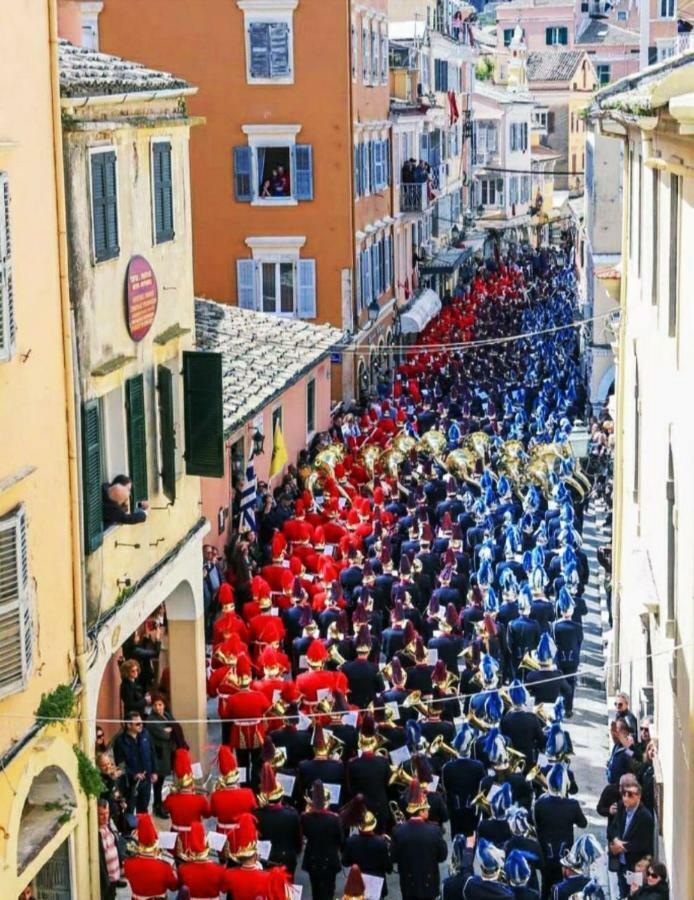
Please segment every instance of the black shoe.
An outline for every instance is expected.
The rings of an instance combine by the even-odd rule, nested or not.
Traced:
[[[573,710],[568,710],[570,711],[565,711],[565,717],[566,719],[570,719],[573,718],[574,714]]]
[[[119,879],[115,884],[116,888],[125,888],[129,886],[129,882],[123,879]]]
[[[161,806],[155,806],[153,809],[154,815],[159,818],[163,818],[166,819],[170,818],[170,817],[166,809]]]

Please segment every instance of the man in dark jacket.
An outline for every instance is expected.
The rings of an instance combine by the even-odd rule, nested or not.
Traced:
[[[157,780],[155,755],[150,736],[145,730],[141,715],[134,710],[126,714],[125,729],[116,736],[113,746],[114,761],[125,773],[127,781],[127,791],[128,813],[135,811],[143,813],[148,811],[152,785]]]
[[[400,887],[403,900],[433,900],[438,896],[440,888],[439,864],[447,858],[447,847],[442,830],[439,826],[428,821],[428,800],[425,792],[415,778],[409,786],[406,810],[409,820],[395,827],[392,834],[391,853],[393,862],[398,866]]]
[[[617,870],[620,889],[620,897],[629,897],[629,888],[626,881],[626,871],[634,871],[636,863],[644,857],[653,855],[653,816],[641,802],[642,791],[639,784],[629,784],[621,789],[621,796],[616,815],[608,827],[607,834],[611,859],[610,870]]]
[[[140,501],[134,511],[130,512],[132,481],[126,476],[119,475],[110,483],[103,483],[102,488],[102,512],[104,527],[123,524],[138,524],[143,522],[147,519],[148,502]]]
[[[350,697],[352,704],[360,709],[366,708],[385,687],[382,676],[377,665],[369,660],[372,647],[372,639],[367,625],[361,625],[356,641],[356,659],[344,663],[341,668],[349,683]]]

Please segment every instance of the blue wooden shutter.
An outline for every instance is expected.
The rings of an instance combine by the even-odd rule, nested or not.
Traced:
[[[157,365],[157,383],[159,414],[160,446],[161,452],[161,469],[160,474],[163,493],[172,504],[176,501],[176,448],[175,425],[176,418],[174,409],[173,378],[172,373],[166,365]]]
[[[375,298],[379,298],[381,292],[380,273],[380,257],[378,245],[377,243],[373,243],[371,249],[372,265],[373,295]]]
[[[237,201],[242,202],[250,202],[253,198],[252,175],[252,149],[247,146],[238,146],[233,148],[235,196]]]
[[[128,447],[129,473],[132,480],[132,499],[135,504],[148,498],[146,422],[143,375],[140,374],[127,380],[125,384],[126,412]]]
[[[116,171],[116,156],[114,151],[106,151],[93,154],[91,158],[92,192],[92,217],[95,258],[97,262],[115,258],[119,254],[118,237]]]
[[[269,45],[270,67],[270,77],[275,78],[284,77],[291,74],[291,67],[289,55],[289,27],[287,23],[281,22],[269,24]]]
[[[313,178],[312,155],[312,146],[305,144],[297,144],[294,149],[294,159],[295,163],[294,180],[294,192],[296,200],[313,200]]]
[[[183,351],[183,362],[184,415],[186,472],[190,475],[218,478],[224,477],[224,438],[222,372],[222,353],[195,351]]]
[[[251,78],[270,78],[271,74],[270,61],[270,27],[268,23],[256,22],[250,24],[249,31],[250,55],[250,74]]]
[[[353,149],[354,183],[354,195],[356,199],[361,196],[361,175],[359,159],[359,145],[355,144]]]
[[[567,27],[559,27],[559,43],[562,45],[568,45],[568,31]]]
[[[100,406],[98,400],[92,400],[82,404],[81,417],[83,512],[84,542],[85,553],[90,554],[102,545],[103,535],[102,488],[101,477],[101,437]]]
[[[172,240],[174,236],[173,215],[172,174],[171,144],[169,142],[157,141],[152,146],[152,164],[155,230],[155,242],[160,243]]]
[[[387,291],[390,287],[392,282],[391,257],[391,246],[392,240],[390,237],[386,237],[385,242],[385,255],[384,259],[385,263],[385,288]]]
[[[300,259],[297,265],[297,314],[299,318],[311,319],[316,318],[317,313],[316,290],[316,263],[315,259]]]
[[[390,138],[387,138],[384,143],[385,143],[386,165],[386,185],[390,185],[392,181],[392,153],[391,142]]]
[[[361,309],[363,289],[362,278],[361,253],[357,253],[355,259],[354,287],[355,293],[355,298],[357,311]]]
[[[553,43],[553,27],[546,27],[545,31],[546,33],[546,40],[545,42],[547,46],[551,46]]]
[[[240,308],[252,310],[257,310],[259,307],[259,302],[256,279],[256,263],[254,260],[242,259],[237,259],[237,303]]]
[[[370,251],[367,247],[363,254],[364,289],[363,294],[363,300],[364,306],[368,306],[373,298],[373,288],[371,274],[371,258]]]

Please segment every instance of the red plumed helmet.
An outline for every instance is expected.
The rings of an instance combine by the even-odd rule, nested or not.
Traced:
[[[230,583],[225,582],[220,585],[218,592],[218,600],[220,605],[223,610],[227,608],[233,608],[234,602],[234,593]]]
[[[280,560],[287,546],[286,537],[280,532],[276,532],[273,536],[271,545],[272,557],[274,561]]]
[[[291,568],[285,568],[281,575],[281,583],[282,589],[285,594],[291,594],[294,578],[294,576],[290,569]]]
[[[234,856],[240,859],[247,858],[256,854],[258,835],[255,817],[249,813],[242,813],[238,819],[238,823],[235,835],[236,849]]]
[[[267,900],[286,900],[287,892],[290,882],[288,874],[283,866],[275,866],[269,870],[268,874],[267,891]]]
[[[411,620],[406,620],[403,638],[404,646],[408,645],[415,641],[417,637],[417,633]]]
[[[420,539],[422,543],[431,543],[433,536],[431,525],[427,523],[422,526],[420,534],[421,534]]]
[[[376,728],[375,718],[371,712],[367,712],[363,714],[361,729],[361,735],[364,737],[371,738],[375,736]]]
[[[303,566],[300,558],[296,556],[292,556],[290,559],[290,566],[289,568],[293,576],[297,576],[301,575]]]
[[[443,659],[438,659],[434,666],[431,677],[433,683],[438,684],[444,682],[447,677],[447,670],[446,665]]]
[[[269,597],[271,593],[270,586],[266,580],[260,576],[257,575],[252,578],[251,585],[252,595],[256,600],[262,597]]]
[[[246,679],[250,682],[251,676],[251,664],[249,656],[245,653],[240,655],[237,661],[236,671],[238,680]]]
[[[276,650],[272,647],[266,646],[261,653],[258,659],[259,663],[262,668],[271,670],[279,668],[279,659]]]
[[[276,786],[275,772],[270,762],[267,761],[263,763],[261,770],[260,783],[260,792],[266,796],[273,792]],[[263,756],[265,755],[263,750]]]
[[[158,834],[151,817],[148,813],[142,813],[137,816],[138,823],[137,836],[139,845],[138,850],[141,852],[155,850],[158,844]]]
[[[325,546],[326,541],[324,528],[321,526],[317,526],[314,530],[314,546],[317,548],[321,548]]]
[[[345,883],[343,895],[343,900],[363,900],[366,894],[366,887],[359,866],[355,864],[351,866]]]
[[[406,681],[406,676],[399,658],[394,656],[390,663],[391,667],[391,674],[392,676],[391,681],[395,684],[402,684]]]
[[[173,768],[176,779],[179,784],[191,784],[193,780],[192,765],[191,758],[189,750],[182,748],[178,748],[174,753]]]
[[[374,489],[373,495],[374,503],[379,506],[383,504],[384,500],[384,493],[382,487],[378,487]]]
[[[423,642],[421,636],[417,636],[415,643],[415,660],[418,662],[422,662],[426,661],[427,657],[427,653],[424,647]]]
[[[301,499],[304,505],[305,510],[310,510],[313,505],[313,497],[311,493],[307,488],[301,493]]]
[[[408,786],[406,798],[407,802],[406,808],[408,813],[413,814],[427,808],[428,804],[428,800],[426,794],[417,778],[414,778]]]
[[[311,663],[317,664],[325,661],[328,657],[328,651],[322,642],[318,639],[314,639],[309,646],[306,653],[307,660]]]
[[[301,499],[297,499],[295,503],[295,517],[298,519],[303,517],[305,513],[304,503]]]
[[[236,757],[232,749],[228,746],[224,744],[220,746],[218,753],[218,763],[220,775],[225,781],[238,780],[239,775]]]

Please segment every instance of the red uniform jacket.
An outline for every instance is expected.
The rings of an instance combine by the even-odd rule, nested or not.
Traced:
[[[241,868],[228,869],[228,880],[230,888],[230,894],[233,900],[267,900],[270,896],[270,872],[259,869]]]
[[[186,851],[188,844],[188,833],[193,822],[200,822],[211,815],[207,797],[198,793],[178,792],[171,792],[163,803],[172,820],[172,829],[179,832],[178,847],[177,852]]]
[[[276,639],[283,640],[286,630],[282,621],[276,616],[271,615],[267,613],[262,613],[255,616],[249,621],[249,628],[250,638],[252,642],[260,643],[262,639],[262,633],[265,627],[271,622],[276,631]]]
[[[218,900],[219,893],[231,889],[231,883],[229,876],[232,870],[228,870],[224,867],[216,863],[207,861],[179,863],[179,874],[180,884],[189,888],[191,900]]]
[[[317,670],[319,671],[310,671],[301,673],[296,680],[296,684],[299,691],[307,701],[312,703],[317,701],[317,691],[323,689],[328,689],[334,692],[338,690],[347,695],[348,689],[348,682],[346,676],[341,671],[337,671]]]
[[[232,634],[237,633],[244,644],[248,644],[248,630],[246,625],[238,614],[234,612],[229,612],[221,615],[215,622],[213,626],[213,634],[212,643],[214,647],[231,637]]]
[[[179,886],[178,878],[172,866],[166,860],[142,856],[135,856],[125,858],[124,869],[125,877],[130,885],[133,898],[145,898],[166,896],[166,890],[174,890]]]
[[[287,567],[275,564],[265,566],[260,570],[260,574],[265,581],[269,584],[272,592],[279,593],[283,591],[283,582],[284,574],[287,570]]]
[[[227,699],[224,705],[224,718],[232,719],[232,726],[230,740],[230,746],[234,749],[256,749],[262,746],[267,727],[262,718],[271,705],[267,698],[262,692],[253,690],[245,690],[237,693]],[[243,722],[237,720],[248,720]]]
[[[227,835],[230,851],[234,854],[238,848],[235,836],[237,831],[233,827],[241,814],[250,812],[257,807],[257,800],[251,788],[236,787],[216,790],[211,794],[210,803],[212,813],[217,819],[217,831]]]

